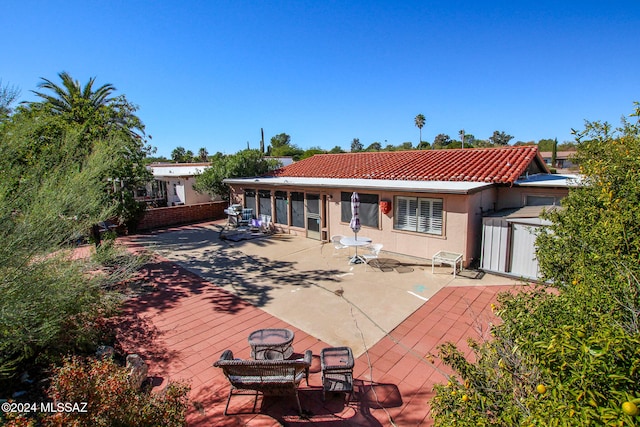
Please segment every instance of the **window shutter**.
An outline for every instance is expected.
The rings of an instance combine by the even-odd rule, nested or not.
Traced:
[[[417,223],[416,213],[417,205],[417,200],[414,198],[398,197],[396,203],[397,212],[396,215],[396,228],[398,229],[410,231],[416,231]]]
[[[418,205],[419,207],[419,211],[417,217],[417,232],[429,233],[431,228],[431,209],[432,201],[429,199],[419,199]]]
[[[442,234],[443,203],[442,199],[415,198],[405,197],[396,197],[395,228],[397,229],[432,234]]]
[[[442,235],[443,217],[443,203],[441,199],[435,199],[432,203],[432,208],[431,217],[432,221],[431,228],[431,233],[436,234]]]

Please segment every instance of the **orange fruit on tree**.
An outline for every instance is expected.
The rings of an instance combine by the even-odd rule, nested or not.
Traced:
[[[628,401],[627,401],[622,404],[622,409],[624,413],[631,416],[635,416],[639,414],[640,412],[640,411],[636,404],[632,402]]]
[[[536,387],[536,391],[540,394],[545,394],[547,390],[545,385],[543,384],[538,384]]]

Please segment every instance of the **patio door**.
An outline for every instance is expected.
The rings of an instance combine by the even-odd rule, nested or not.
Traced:
[[[321,234],[320,195],[307,193],[306,196],[306,228],[307,238],[321,240]]]

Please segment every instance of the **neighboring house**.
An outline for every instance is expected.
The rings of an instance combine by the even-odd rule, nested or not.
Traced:
[[[166,206],[188,205],[209,202],[213,200],[208,194],[201,194],[192,189],[195,182],[195,176],[203,172],[211,164],[207,163],[178,163],[174,164],[168,163],[155,163],[148,166],[154,177],[154,182],[148,187],[144,198],[138,197],[140,199],[152,201],[157,200],[166,200]]]
[[[552,151],[545,151],[539,153],[545,162],[549,167],[553,167],[559,169],[567,169],[574,168],[576,165],[573,163],[572,158],[576,153],[576,151],[558,151],[556,154],[556,165],[552,165]]]
[[[360,197],[360,220],[362,228],[359,234],[384,245],[385,251],[429,259],[442,250],[463,254],[464,266],[480,263],[482,249],[483,217],[503,209],[535,205],[554,205],[568,193],[571,182],[561,176],[550,174],[536,146],[501,148],[347,153],[315,155],[275,171],[271,176],[230,179],[224,181],[232,187],[233,201],[253,209],[255,214],[269,214],[280,231],[325,241],[335,234],[354,235],[349,226],[351,217],[350,200],[352,192],[357,191]]]
[[[210,167],[210,163],[206,162],[200,163],[154,163],[146,167],[152,172],[155,180],[144,188],[139,189],[136,195],[136,199],[145,201],[149,204],[156,207],[163,206],[169,206],[190,205],[200,203],[204,203],[220,199],[196,192],[193,188],[196,175],[201,174],[206,168]],[[265,156],[266,159],[273,159],[279,161],[282,166],[286,166],[293,163],[292,157],[279,157]]]

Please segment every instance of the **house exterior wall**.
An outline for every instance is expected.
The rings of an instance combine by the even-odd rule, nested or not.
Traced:
[[[185,204],[192,204],[205,203],[213,201],[211,196],[207,194],[201,194],[194,190],[193,186],[195,183],[195,177],[186,177],[184,181]]]
[[[188,205],[201,203],[205,203],[213,201],[211,197],[207,194],[201,194],[192,189],[195,182],[195,177],[173,177],[171,178],[156,178],[159,180],[164,180],[167,184],[167,202],[168,206]]]
[[[468,214],[468,226],[466,232],[463,236],[466,240],[465,245],[465,260],[469,265],[474,264],[478,264],[480,261],[482,241],[483,213],[493,210],[497,202],[498,192],[497,188],[490,188],[485,190],[471,194],[466,197],[466,211]]]
[[[359,235],[371,238],[374,242],[384,244],[383,251],[402,254],[427,259],[431,259],[436,252],[443,250],[463,254],[463,263],[466,267],[480,263],[482,247],[483,215],[488,212],[525,206],[528,196],[545,197],[555,197],[558,201],[568,193],[567,188],[514,187],[491,187],[468,194],[450,194],[399,192],[364,190],[354,189],[361,194],[377,194],[379,201],[391,201],[391,211],[385,214],[378,210],[378,228],[362,225]],[[305,188],[290,186],[274,187],[270,186],[250,185],[245,187],[241,186],[233,186],[234,202],[247,206],[244,196],[244,189],[271,191],[271,213],[275,212],[275,191],[296,192],[319,194],[324,207],[321,211],[321,239],[326,241],[336,234],[349,236],[353,234],[348,222],[343,222],[341,218],[341,192],[348,190],[328,188]],[[394,229],[395,196],[439,198],[443,200],[443,235],[435,235]],[[306,228],[280,224],[275,224],[276,231],[302,236],[307,236]],[[252,206],[258,207],[255,214],[260,215],[257,197]]]
[[[439,251],[444,250],[463,254],[463,262],[466,267],[480,258],[482,227],[482,213],[492,209],[496,205],[497,191],[494,187],[470,194],[441,194],[361,190],[355,189],[361,194],[377,194],[379,201],[391,201],[391,211],[385,214],[378,210],[378,228],[362,225],[359,235],[371,238],[374,242],[383,244],[383,251],[407,255],[419,258],[429,259]],[[240,186],[232,186],[233,202],[248,206],[244,194],[245,189],[256,190],[270,190],[272,195],[271,213],[275,212],[275,191],[312,193],[320,195],[320,200],[324,202],[324,209],[321,208],[321,232],[322,240],[327,240],[334,235],[354,235],[348,222],[343,222],[341,216],[341,192],[346,191],[350,192],[354,189],[346,190],[328,188],[270,187],[256,185]],[[442,235],[437,235],[394,229],[394,217],[396,196],[438,198],[443,200],[443,214]],[[279,224],[275,224],[275,228],[280,232],[303,236],[307,235],[305,228]],[[251,206],[259,206],[257,199]],[[255,215],[262,213],[258,210]]]
[[[498,211],[503,209],[516,208],[526,206],[527,196],[551,197],[551,196],[555,197],[557,201],[567,196],[569,190],[566,188],[519,187],[518,187],[502,187],[497,190],[498,192],[495,210]]]

